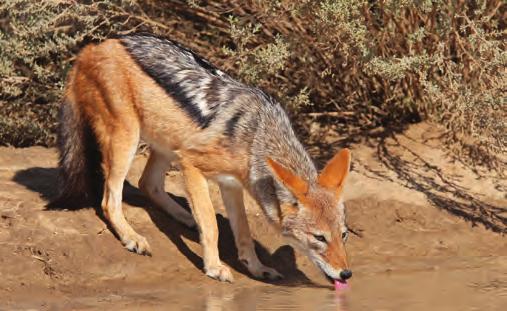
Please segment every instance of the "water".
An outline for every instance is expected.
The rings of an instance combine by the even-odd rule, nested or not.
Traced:
[[[78,300],[82,307],[101,308],[107,306],[116,308],[138,310],[204,310],[208,311],[239,310],[245,311],[256,310],[276,311],[281,310],[351,311],[362,310],[464,310],[507,310],[507,257],[468,257],[464,258],[444,258],[416,261],[412,258],[404,264],[398,262],[396,270],[384,269],[385,263],[373,263],[364,268],[364,272],[354,276],[349,289],[338,295],[331,287],[324,284],[316,285],[297,285],[299,284],[245,286],[245,284],[219,284],[209,287],[193,286],[187,283],[177,287],[173,286],[165,288],[149,289],[145,288],[129,289],[122,294],[98,298],[94,296]]]

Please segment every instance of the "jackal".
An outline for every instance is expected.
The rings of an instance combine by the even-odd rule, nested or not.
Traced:
[[[288,117],[280,105],[271,97],[257,88],[240,83],[192,52],[169,40],[150,35],[136,34],[106,40],[99,44],[90,44],[81,51],[69,73],[60,113],[59,145],[62,188],[59,201],[84,196],[102,195],[101,206],[105,217],[124,246],[132,252],[150,255],[149,243],[127,223],[122,210],[122,192],[124,181],[141,139],[149,144],[151,153],[139,183],[140,189],[159,207],[181,223],[191,227],[197,225],[203,249],[204,270],[208,276],[223,281],[233,281],[231,271],[219,260],[217,223],[208,188],[208,178],[218,182],[237,246],[239,258],[254,277],[274,279],[282,277],[277,271],[262,264],[255,253],[243,201],[243,187],[247,190],[261,207],[268,219],[274,224],[320,268],[330,280],[345,280],[351,276],[344,245],[347,236],[342,191],[350,167],[350,152],[345,148],[331,159],[320,174],[294,132]],[[178,164],[184,177],[191,209],[191,214],[175,202],[164,190],[165,172],[173,161]]]

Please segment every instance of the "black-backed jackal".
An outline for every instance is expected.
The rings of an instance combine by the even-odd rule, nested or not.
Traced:
[[[221,281],[233,281],[231,271],[219,259],[217,222],[208,190],[208,178],[218,182],[237,245],[240,260],[255,277],[272,279],[282,277],[277,271],[262,264],[256,255],[243,203],[243,188],[247,189],[263,210],[268,219],[279,227],[282,233],[307,254],[330,280],[345,280],[351,276],[344,245],[347,234],[342,196],[343,185],[349,171],[350,153],[346,148],[332,158],[320,174],[294,133],[287,115],[275,100],[260,90],[240,83],[188,50],[168,40],[148,35],[129,35],[85,47],[77,58],[68,78],[64,99],[61,108],[59,140],[62,183],[61,200],[74,198],[78,195],[102,194],[101,206],[105,217],[127,250],[142,254],[151,254],[148,242],[127,223],[122,210],[122,187],[141,138],[150,145],[151,152],[138,186],[154,203],[186,226],[196,225],[200,232],[205,274]],[[183,173],[192,213],[179,206],[164,190],[165,173],[172,161],[177,162]]]

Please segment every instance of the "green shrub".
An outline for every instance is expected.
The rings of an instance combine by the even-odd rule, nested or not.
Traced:
[[[480,1],[421,0],[417,1],[389,0],[382,1],[344,0],[300,1],[278,0],[234,1],[159,1],[155,0],[133,1],[110,0],[77,2],[66,0],[41,1],[27,0],[13,0],[0,3],[0,143],[13,145],[54,144],[55,113],[62,90],[65,73],[83,43],[102,39],[112,34],[147,31],[170,37],[193,49],[230,73],[248,83],[257,85],[279,98],[303,130],[309,122],[340,123],[345,135],[357,135],[371,129],[428,119],[448,128],[449,142],[460,147],[455,150],[495,164],[507,151],[505,92],[506,86],[505,69],[507,58],[504,39],[506,6],[502,0]]]

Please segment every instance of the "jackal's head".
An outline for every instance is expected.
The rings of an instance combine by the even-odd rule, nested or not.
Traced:
[[[291,202],[280,202],[282,234],[288,237],[301,249],[306,252],[309,257],[324,273],[331,282],[344,281],[351,277],[352,273],[349,269],[345,247],[348,232],[345,223],[345,213],[342,198],[343,186],[349,171],[351,158],[349,149],[343,149],[330,160],[315,180],[308,180],[303,176],[298,176],[283,166],[268,158],[268,163],[276,178],[292,193],[295,200]]]

